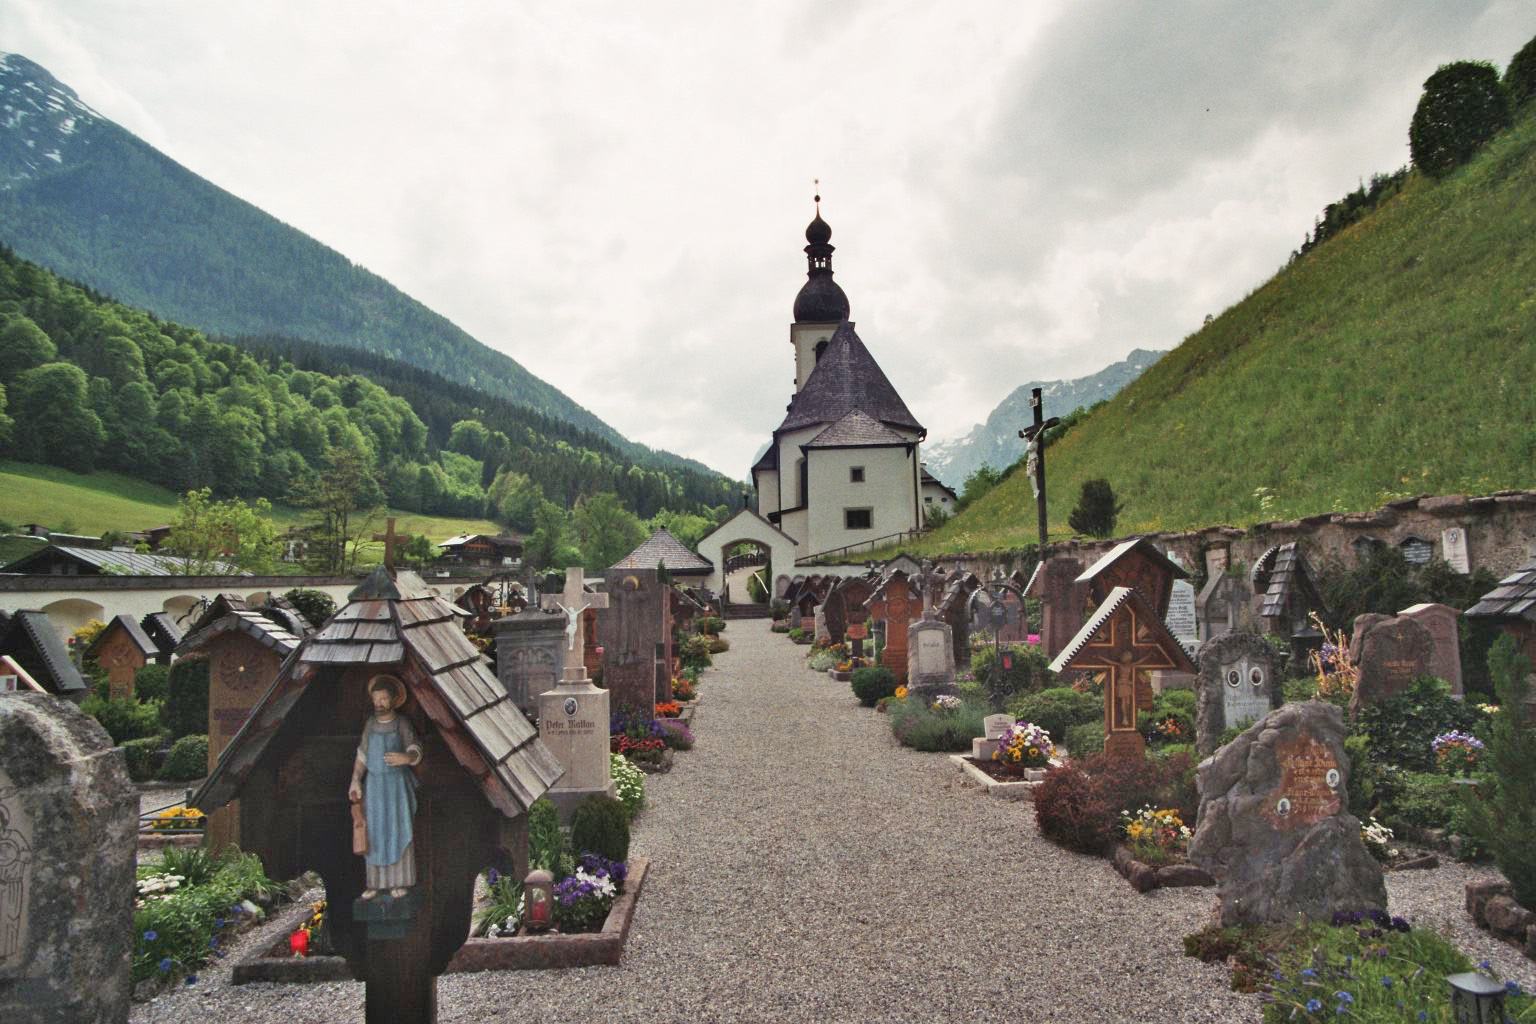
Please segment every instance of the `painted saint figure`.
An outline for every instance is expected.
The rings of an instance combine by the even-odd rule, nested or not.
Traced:
[[[357,751],[348,798],[355,805],[360,804],[366,825],[366,886],[361,898],[373,899],[381,889],[388,889],[393,897],[402,897],[416,881],[413,844],[413,820],[417,805],[416,780],[410,768],[422,760],[421,744],[409,720],[398,711],[407,698],[404,683],[395,676],[382,674],[371,677],[367,690],[375,711],[366,724]]]

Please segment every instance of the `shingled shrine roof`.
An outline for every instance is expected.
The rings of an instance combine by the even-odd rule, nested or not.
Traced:
[[[183,638],[183,632],[170,614],[163,612],[146,614],[140,621],[141,630],[155,643],[160,654],[165,655],[172,654]]]
[[[1079,576],[1077,582],[1089,582],[1132,550],[1138,548],[1168,568],[1174,579],[1183,579],[1188,577],[1187,571],[1160,551],[1146,537],[1138,537],[1120,543],[1105,554]]]
[[[122,630],[146,658],[153,658],[161,653],[159,647],[144,631],[138,622],[126,614],[120,614],[113,617],[91,642],[87,649],[87,654],[95,652],[107,637],[117,630]]]
[[[462,631],[454,605],[432,593],[413,572],[400,572],[393,578],[380,567],[349,595],[349,601],[318,631],[302,641],[285,660],[274,681],[196,795],[195,804],[204,810],[222,806],[235,796],[307,686],[326,679],[322,670],[355,666],[394,666],[461,766],[477,780],[487,800],[509,817],[521,815],[563,775],[563,768],[538,738],[537,731],[515,706],[487,662]]]
[[[843,448],[882,447],[913,444],[913,442],[878,422],[862,411],[856,409],[849,412],[815,436],[801,448]]]
[[[1185,648],[1164,624],[1149,601],[1137,591],[1126,587],[1115,587],[1072,640],[1050,664],[1050,671],[1058,673],[1068,670],[1072,661],[1115,614],[1129,604],[1139,611],[1137,623],[1150,634],[1147,639],[1161,647],[1166,655],[1178,663],[1178,670],[1192,672],[1196,669]]]
[[[200,620],[198,628],[186,635],[177,648],[177,654],[185,655],[201,648],[216,637],[232,632],[239,632],[278,652],[284,658],[298,646],[300,639],[283,624],[255,611],[242,609],[229,611],[224,616],[210,621]]]
[[[63,696],[78,696],[90,688],[72,661],[67,649],[46,613],[33,610],[20,610],[13,613],[0,636],[0,654],[9,654],[26,668],[50,692]]]
[[[1500,580],[1497,585],[1464,613],[1467,617],[1505,620],[1516,619],[1536,621],[1536,558],[1533,558],[1509,575]]]
[[[785,417],[776,433],[822,424],[834,424],[849,412],[858,410],[884,425],[923,432],[924,428],[916,420],[856,333],[851,323],[844,320],[833,335],[821,357],[801,388],[792,399]]]
[[[1270,547],[1256,562],[1251,575],[1255,592],[1264,594],[1259,616],[1266,618],[1283,617],[1288,614],[1286,610],[1287,599],[1299,588],[1310,598],[1310,604],[1320,604],[1320,596],[1317,594],[1310,567],[1295,542]]]
[[[665,528],[658,528],[651,536],[633,551],[610,568],[617,569],[655,569],[659,564],[664,565],[667,571],[675,575],[701,575],[713,572],[713,563],[688,549]]]

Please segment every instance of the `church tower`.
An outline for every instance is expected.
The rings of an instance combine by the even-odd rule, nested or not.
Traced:
[[[808,263],[807,280],[795,298],[793,309],[794,321],[791,327],[791,339],[795,352],[795,391],[799,393],[824,352],[839,324],[849,318],[849,302],[847,296],[833,278],[832,261],[831,228],[821,217],[819,209],[820,195],[815,195],[816,215],[805,231],[807,243],[804,249]]]

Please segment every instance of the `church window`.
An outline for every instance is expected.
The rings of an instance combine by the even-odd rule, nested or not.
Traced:
[[[934,499],[931,495],[923,497],[926,504],[932,504]]]
[[[861,466],[850,467],[850,482],[855,483],[861,483],[865,481],[865,468]]]
[[[850,508],[845,510],[845,528],[851,530],[864,530],[872,528],[872,508]]]

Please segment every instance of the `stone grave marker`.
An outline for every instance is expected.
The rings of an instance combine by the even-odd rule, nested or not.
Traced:
[[[609,753],[610,693],[589,681],[580,652],[584,650],[585,610],[608,608],[609,595],[586,592],[583,583],[583,570],[578,567],[567,568],[566,586],[561,593],[544,595],[544,604],[563,613],[557,621],[574,624],[575,636],[564,632],[564,660],[560,683],[538,695],[538,718],[540,738],[566,771],[547,793],[560,813],[562,823],[569,824],[579,802],[593,795],[615,796]]]
[[[1470,574],[1471,570],[1467,532],[1465,528],[1457,526],[1444,529],[1441,534],[1441,546],[1442,558],[1452,569],[1461,574]]]
[[[526,714],[538,707],[539,695],[557,685],[564,665],[567,640],[567,617],[555,611],[526,609],[520,613],[494,620],[497,675],[509,698]]]
[[[939,616],[950,626],[952,647],[958,668],[968,668],[971,663],[970,636],[972,628],[970,597],[980,588],[980,581],[974,574],[957,572],[950,576],[939,604]]]
[[[133,910],[138,794],[128,777],[124,759],[101,726],[67,701],[37,692],[0,697],[0,1019],[9,1022],[96,1022],[122,1024],[129,1019],[131,958],[134,950]]]
[[[1005,610],[1003,623],[995,628],[997,639],[1000,644],[1015,644],[1027,642],[1031,630],[1024,603],[1018,592],[1012,587],[1006,587],[1003,592],[1002,601]]]
[[[1274,649],[1262,635],[1251,633],[1229,633],[1201,644],[1198,657],[1196,751],[1203,758],[1216,750],[1222,733],[1230,728],[1251,723],[1263,718],[1280,703],[1279,664]]]
[[[990,761],[998,748],[998,740],[1015,722],[1014,716],[1007,714],[993,714],[983,718],[984,736],[973,740],[971,757],[979,761]]]
[[[908,630],[913,619],[920,611],[920,600],[914,593],[908,573],[896,568],[885,576],[866,603],[871,618],[884,624],[884,648],[881,655],[882,664],[892,671],[900,685],[906,685],[908,678]]]
[[[608,607],[599,618],[599,629],[603,654],[603,681],[610,695],[612,710],[629,712],[647,720],[654,716],[657,647],[662,641],[663,608],[667,587],[661,583],[655,569],[609,569],[606,574]]]
[[[1334,912],[1386,908],[1387,896],[1381,866],[1364,847],[1359,820],[1347,812],[1347,782],[1350,765],[1343,744],[1346,732],[1341,709],[1320,700],[1290,704],[1270,713],[1198,767],[1198,781],[1201,798],[1197,829],[1189,850],[1190,859],[1219,879],[1221,925],[1288,923],[1300,916],[1326,924]]]
[[[928,701],[941,694],[953,694],[956,690],[956,669],[949,626],[938,618],[926,616],[909,626],[908,635],[908,686],[915,694]]]
[[[1026,585],[1025,596],[1040,600],[1042,613],[1041,642],[1046,655],[1054,659],[1070,643],[1082,626],[1085,618],[1084,607],[1088,599],[1088,586],[1078,581],[1083,569],[1081,561],[1064,555],[1054,555],[1040,563]]]
[[[1418,622],[1429,631],[1433,644],[1428,665],[1428,673],[1450,683],[1452,696],[1461,699],[1464,693],[1460,648],[1459,624],[1462,613],[1456,609],[1440,603],[1421,603],[1400,611],[1399,615]]]
[[[1411,617],[1399,616],[1362,615],[1356,618],[1349,648],[1350,659],[1358,671],[1358,678],[1350,706],[1351,715],[1357,714],[1361,707],[1383,700],[1406,690],[1417,677],[1430,674],[1430,664],[1435,644],[1433,636],[1424,624]]]
[[[1196,595],[1193,585],[1186,580],[1175,580],[1172,587],[1169,608],[1165,623],[1172,634],[1187,646],[1199,641],[1196,611]]]
[[[1254,624],[1253,595],[1246,578],[1225,575],[1212,575],[1196,599],[1197,637],[1202,642],[1231,632],[1251,630]]]

